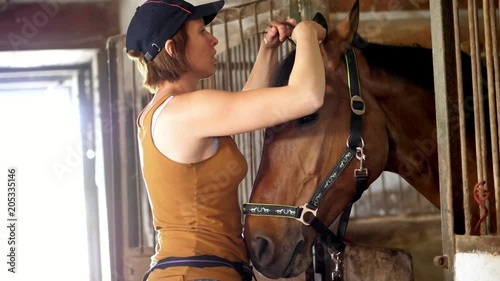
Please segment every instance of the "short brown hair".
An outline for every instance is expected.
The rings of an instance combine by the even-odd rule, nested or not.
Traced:
[[[159,89],[158,89],[160,82],[165,81],[173,82],[179,79],[181,75],[189,70],[190,66],[184,52],[188,38],[185,23],[178,32],[172,38],[173,43],[172,58],[164,49],[151,61],[147,62],[144,60],[144,56],[141,52],[134,50],[128,50],[127,53],[130,59],[134,60],[137,64],[138,69],[143,77],[143,86],[152,93],[156,93]]]

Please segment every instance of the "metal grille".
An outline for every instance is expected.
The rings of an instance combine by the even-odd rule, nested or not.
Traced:
[[[475,1],[468,0],[466,5],[467,15],[461,18],[458,0],[450,1],[431,1],[432,40],[434,49],[434,65],[439,149],[443,247],[444,253],[447,257],[449,270],[445,272],[446,280],[455,280],[455,265],[457,253],[476,252],[496,253],[500,250],[500,237],[497,230],[500,225],[499,209],[500,188],[499,181],[499,144],[498,123],[500,119],[500,75],[498,51],[498,4],[492,0]],[[464,100],[462,86],[467,74],[462,72],[462,62],[461,49],[471,54],[473,96],[472,100]],[[472,147],[466,140],[464,106],[474,108],[475,139]],[[465,215],[465,229],[458,232],[454,225],[454,216]],[[462,189],[463,202],[454,202],[453,189]],[[464,215],[452,211],[454,203],[464,205]],[[462,21],[467,21],[468,33],[461,35],[459,27]],[[467,164],[468,156],[476,160],[475,167]],[[484,180],[483,191],[475,187]],[[484,200],[475,200],[474,194],[480,195]]]

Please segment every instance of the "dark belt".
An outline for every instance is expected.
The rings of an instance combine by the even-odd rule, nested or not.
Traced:
[[[148,270],[143,279],[143,281],[147,281],[148,276],[153,270],[158,269],[165,269],[170,267],[179,266],[185,266],[201,268],[212,267],[218,267],[223,266],[232,268],[238,272],[241,276],[243,281],[251,281],[254,276],[253,272],[252,267],[245,263],[239,262],[233,262],[226,259],[215,256],[209,255],[200,255],[202,256],[182,257],[170,257],[163,259],[159,261],[152,267]]]

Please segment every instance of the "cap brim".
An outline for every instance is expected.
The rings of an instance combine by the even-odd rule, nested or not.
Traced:
[[[217,13],[221,10],[224,5],[224,0],[220,0],[218,1],[212,2],[196,6],[193,12],[189,17],[188,19],[192,19],[203,18],[205,25],[207,25],[216,17]]]

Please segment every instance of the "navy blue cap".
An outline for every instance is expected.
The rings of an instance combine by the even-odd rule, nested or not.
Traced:
[[[182,0],[148,0],[136,9],[136,11],[129,25],[126,36],[126,50],[138,50],[143,54],[146,61],[151,61],[161,50],[167,40],[172,38],[186,21],[192,19],[203,18],[205,25],[209,24],[215,17],[217,13],[224,5],[224,0],[220,0],[196,6]]]

